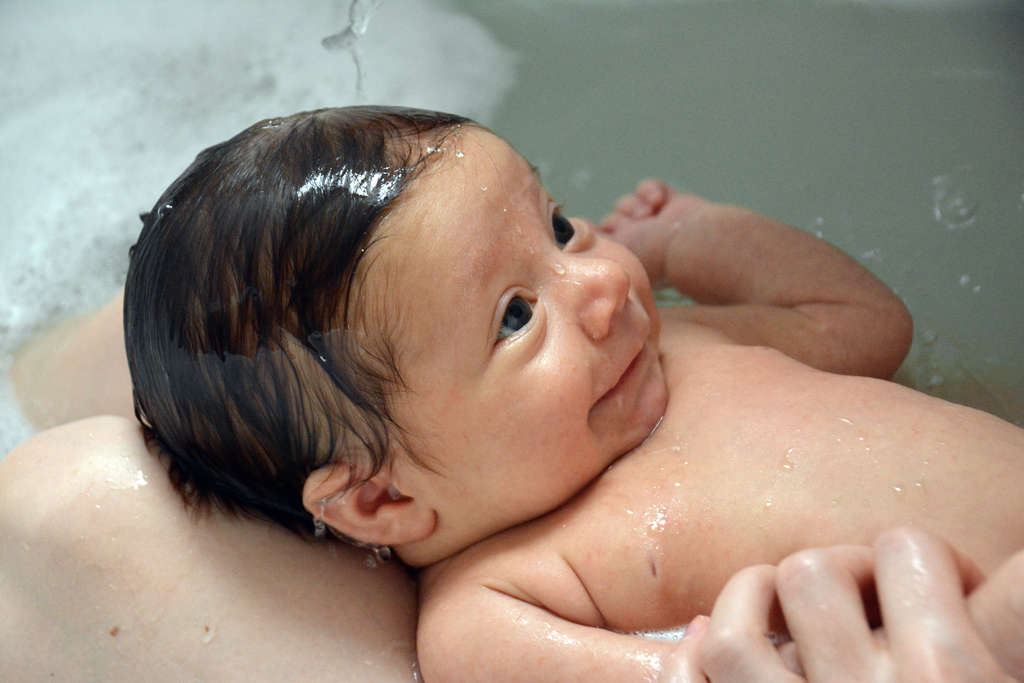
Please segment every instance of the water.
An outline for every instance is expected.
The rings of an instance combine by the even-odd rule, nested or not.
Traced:
[[[351,0],[348,13],[349,23],[345,29],[322,39],[321,43],[327,50],[344,50],[349,52],[356,72],[356,83],[355,88],[357,99],[365,102],[365,92],[363,66],[357,46],[358,41],[366,32],[373,14],[383,0]]]
[[[389,0],[380,2],[181,0],[170,13],[159,0],[0,3],[0,209],[0,377],[15,346],[49,321],[96,307],[117,291],[126,270],[127,252],[140,226],[137,218],[200,149],[262,118],[323,106],[370,101],[453,110],[479,119],[505,136],[539,167],[555,199],[566,204],[566,213],[598,218],[642,177],[660,176],[688,191],[758,209],[835,243],[883,277],[908,302],[921,332],[900,377],[906,384],[1024,421],[1024,310],[1019,260],[1024,246],[1024,3],[982,0],[648,0],[628,5],[610,0],[508,0],[504,2]],[[0,453],[29,433],[12,408],[4,380],[0,384]]]
[[[688,191],[756,209],[834,243],[886,280],[908,304],[919,331],[933,331],[930,345],[918,337],[898,380],[915,387],[1024,424],[1024,309],[1020,260],[1024,247],[1024,5],[1016,0],[652,0],[630,4],[599,0],[546,3],[536,0],[483,3],[461,0],[455,4],[487,24],[505,45],[523,48],[519,76],[498,111],[494,124],[537,167],[566,214],[599,218],[642,177],[659,176]]]

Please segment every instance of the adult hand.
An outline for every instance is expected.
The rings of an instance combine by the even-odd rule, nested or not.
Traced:
[[[733,681],[1009,681],[1024,674],[1024,553],[1017,554],[969,598],[965,597],[981,576],[941,541],[923,532],[901,528],[881,535],[873,548],[847,546],[801,551],[785,559],[778,567],[760,566],[743,569],[730,580],[716,602],[707,631],[681,644],[688,657],[667,660],[663,680],[700,681],[699,674],[714,683]],[[774,613],[780,608],[793,641],[777,648],[768,636]],[[873,630],[876,593],[878,610],[885,630]]]

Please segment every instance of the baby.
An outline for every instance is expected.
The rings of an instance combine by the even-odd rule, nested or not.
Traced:
[[[125,290],[125,330],[138,414],[170,461],[172,479],[189,502],[217,504],[274,519],[298,531],[310,522],[377,549],[388,546],[420,573],[419,659],[426,680],[584,679],[640,680],[654,676],[671,645],[627,633],[674,627],[708,610],[727,577],[746,565],[777,562],[798,548],[869,541],[893,524],[913,524],[945,537],[988,571],[1024,544],[1024,431],[987,414],[931,398],[884,380],[900,365],[910,343],[911,320],[896,296],[852,260],[815,238],[750,212],[677,193],[661,182],[645,181],[599,226],[563,215],[530,166],[499,137],[459,117],[407,110],[357,108],[316,112],[261,123],[201,155],[145,217]],[[650,284],[665,281],[697,302],[694,306],[656,310]]]

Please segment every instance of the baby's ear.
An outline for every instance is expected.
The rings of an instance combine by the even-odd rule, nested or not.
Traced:
[[[436,512],[411,497],[403,495],[391,479],[391,474],[384,470],[368,480],[353,485],[353,472],[350,465],[338,463],[318,468],[307,477],[302,493],[304,509],[335,530],[356,540],[371,544],[397,546],[425,539],[433,533],[436,522]]]

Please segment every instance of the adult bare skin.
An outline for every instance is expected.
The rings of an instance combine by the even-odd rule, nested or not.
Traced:
[[[309,544],[277,526],[216,512],[196,519],[186,511],[159,458],[146,447],[135,419],[108,416],[89,418],[42,432],[0,460],[0,639],[9,646],[0,649],[0,669],[9,680],[257,680],[410,681],[414,672],[415,592],[413,582],[397,564],[368,569],[367,554],[336,542]],[[33,418],[32,406],[46,406],[44,425],[100,412],[132,415],[130,396],[123,358],[118,300],[91,317],[64,328],[63,339],[43,338],[41,343],[57,353],[33,353],[39,346],[19,354],[20,398]],[[94,393],[96,386],[111,386],[110,392]]]
[[[131,397],[131,383],[125,354],[122,321],[123,293],[118,293],[112,300],[95,312],[57,325],[19,349],[11,371],[15,392],[23,413],[36,429],[44,429],[94,415],[117,415],[133,419],[134,412]]]

